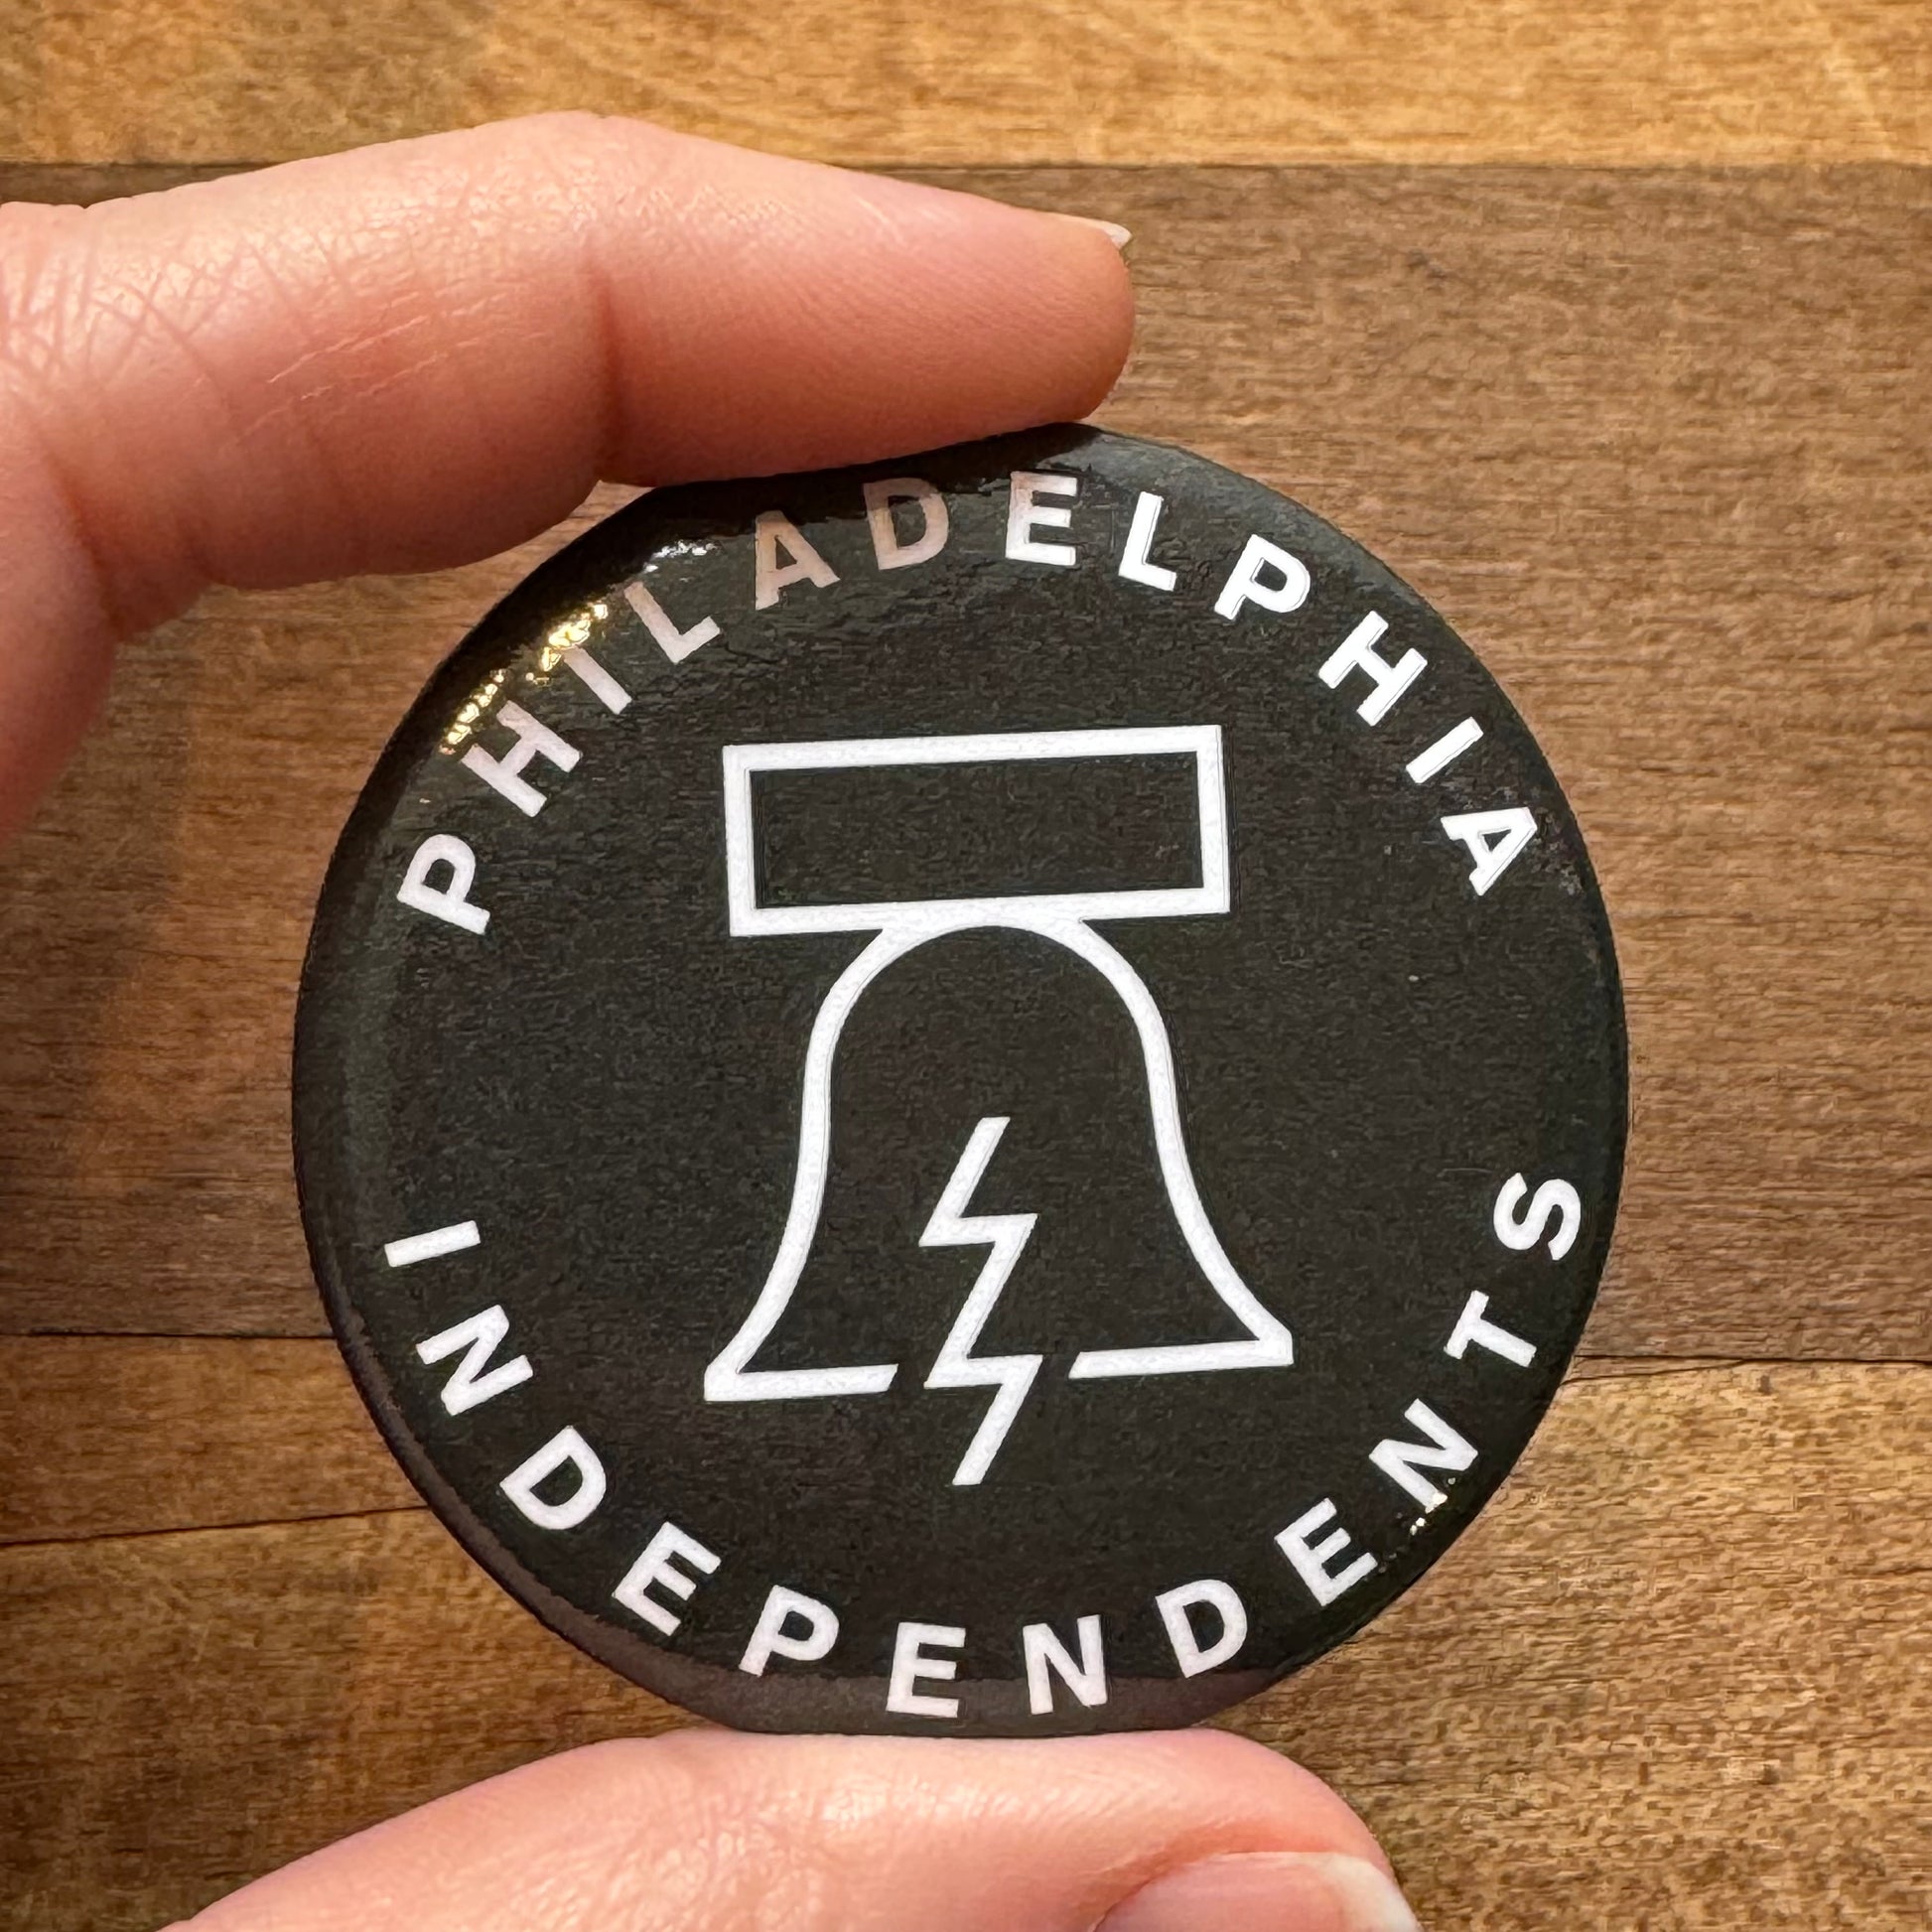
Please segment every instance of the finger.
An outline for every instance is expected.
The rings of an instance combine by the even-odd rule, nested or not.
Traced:
[[[1367,1831],[1318,1781],[1260,1747],[1215,1731],[1042,1743],[757,1737],[696,1730],[647,1742],[598,1746],[550,1759],[446,1799],[305,1861],[234,1895],[193,1921],[194,1932],[1416,1932]]]
[[[556,520],[599,479],[651,483],[858,461],[1087,411],[1107,390],[1126,351],[1132,303],[1118,251],[1097,227],[957,194],[761,156],[624,121],[554,115],[352,153],[85,209],[11,207],[0,223],[0,763],[12,790],[79,728],[104,677],[107,644],[185,607],[208,581],[264,586],[360,571],[439,567],[489,553]]]

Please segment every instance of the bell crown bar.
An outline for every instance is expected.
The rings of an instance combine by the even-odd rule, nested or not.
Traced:
[[[1229,908],[1229,851],[1220,727],[1201,725],[922,736],[728,746],[723,755],[729,931],[739,936],[880,930],[909,921],[985,922],[1130,919],[1225,913]],[[1198,881],[1181,885],[855,899],[829,904],[760,904],[753,784],[761,774],[872,771],[923,766],[988,766],[1137,759],[1192,760],[1192,840],[1198,851]]]

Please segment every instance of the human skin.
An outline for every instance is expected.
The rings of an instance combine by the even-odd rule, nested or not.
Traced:
[[[866,461],[1089,412],[1117,377],[1132,334],[1132,290],[1116,243],[1099,223],[735,150],[633,123],[561,114],[375,148],[95,207],[0,207],[0,833],[19,826],[98,708],[117,649],[217,584],[254,587],[456,565],[497,551],[556,522],[600,480],[646,484]],[[1414,1925],[1365,1827],[1316,1779],[1258,1746],[1214,1732],[1031,1743],[743,1736],[694,1731],[559,1754],[392,1821],[244,1888],[195,1920],[199,1932],[1403,1932]]]

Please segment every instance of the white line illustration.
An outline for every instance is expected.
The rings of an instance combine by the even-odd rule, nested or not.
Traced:
[[[1228,1259],[1201,1203],[1185,1149],[1172,1045],[1156,998],[1130,962],[1086,921],[1227,913],[1230,902],[1229,849],[1220,730],[1212,725],[856,740],[727,747],[723,754],[728,910],[735,937],[867,930],[876,934],[830,988],[813,1023],[804,1060],[797,1167],[778,1253],[749,1315],[704,1375],[705,1397],[713,1402],[795,1399],[881,1393],[896,1380],[897,1362],[776,1370],[750,1366],[782,1316],[802,1274],[819,1221],[830,1166],[832,1071],[844,1029],[862,993],[894,962],[937,937],[973,928],[1015,929],[1055,941],[1094,968],[1115,991],[1133,1021],[1143,1053],[1156,1157],[1176,1222],[1201,1273],[1247,1332],[1236,1339],[1083,1351],[1067,1372],[1078,1379],[1284,1366],[1294,1361],[1291,1331],[1252,1293]],[[1200,885],[786,907],[758,904],[751,783],[756,772],[1178,755],[1194,760]],[[1038,1357],[973,1358],[969,1351],[1027,1241],[1034,1217],[965,1215],[1007,1122],[982,1119],[922,1236],[922,1246],[990,1240],[994,1248],[943,1348],[927,1387],[999,1385],[1000,1391],[954,1481],[980,1481],[1036,1372]]]
[[[1218,726],[1105,729],[837,741],[725,747],[723,755],[728,905],[733,936],[897,930],[933,921],[923,937],[976,924],[1023,923],[1031,927],[1045,919],[1128,918],[1227,913],[1229,906],[1228,838]],[[801,907],[758,905],[751,780],[759,772],[1012,762],[1135,756],[1187,756],[1194,759],[1202,882],[1198,887],[848,903]]]
[[[977,1341],[1034,1230],[1035,1214],[970,1215],[967,1210],[1009,1122],[1006,1117],[984,1117],[977,1125],[919,1240],[922,1247],[986,1245],[990,1252],[939,1352],[923,1386],[932,1389],[993,1388],[997,1391],[953,1478],[955,1487],[981,1483],[1034,1382],[1043,1359],[1039,1354],[978,1357],[973,1354]]]

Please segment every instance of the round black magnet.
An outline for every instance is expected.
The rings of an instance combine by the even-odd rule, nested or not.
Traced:
[[[1571,812],[1520,717],[1442,618],[1363,550],[1295,502],[1180,450],[1064,426],[850,471],[671,489],[641,497],[533,574],[451,656],[383,754],[329,872],[303,984],[296,1056],[297,1167],[314,1263],[349,1364],[392,1449],[471,1554],[557,1631],[634,1679],[712,1718],[758,1727],[1042,1733],[1194,1722],[1329,1648],[1406,1588],[1466,1524],[1524,1447],[1580,1334],[1610,1239],[1625,1128],[1625,1041],[1607,921]]]

